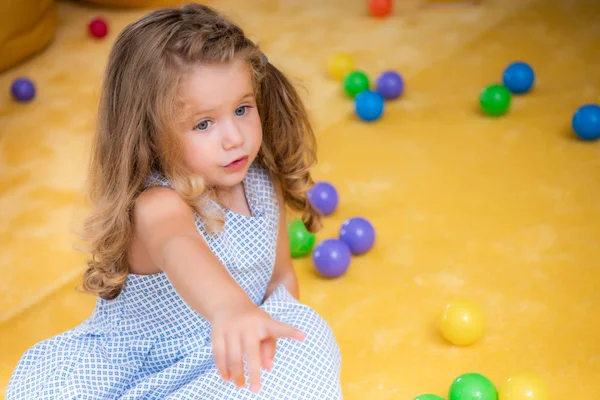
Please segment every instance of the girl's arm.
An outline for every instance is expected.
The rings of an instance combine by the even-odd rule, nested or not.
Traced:
[[[287,231],[286,210],[282,192],[277,184],[276,189],[279,206],[279,223],[277,244],[276,251],[276,256],[274,270],[265,295],[265,299],[269,297],[278,286],[282,284],[287,288],[288,292],[298,299],[299,297],[299,290],[297,277],[291,260],[289,239]]]
[[[243,359],[245,355],[251,384],[250,389],[256,392],[260,390],[260,367],[271,369],[277,340],[283,336],[303,341],[304,335],[301,331],[275,320],[254,304],[243,290],[220,263],[198,232],[194,222],[194,213],[173,189],[155,187],[144,192],[137,200],[134,211],[135,233],[146,249],[157,267],[165,273],[183,300],[211,323],[211,339],[214,359],[223,379],[229,381],[233,378],[237,386],[241,387],[245,384]]]
[[[214,322],[220,311],[236,307],[248,307],[253,305],[248,296],[220,263],[198,232],[195,225],[193,212],[173,189],[161,187],[153,187],[143,193],[136,202],[134,214],[135,234],[142,243],[159,269],[166,273],[169,279],[182,298],[193,308],[210,322]]]

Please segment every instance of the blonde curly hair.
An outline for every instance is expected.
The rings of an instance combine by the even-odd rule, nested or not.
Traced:
[[[182,162],[180,136],[174,133],[179,109],[178,88],[185,69],[199,63],[228,63],[235,59],[245,59],[251,67],[259,112],[263,129],[263,141],[257,159],[269,172],[282,191],[286,205],[300,213],[308,229],[313,232],[320,228],[320,215],[307,199],[306,191],[314,184],[309,171],[316,161],[316,146],[314,133],[302,101],[291,83],[273,64],[266,62],[260,48],[246,37],[241,28],[213,9],[199,4],[190,4],[179,7],[157,10],[128,25],[119,35],[110,54],[100,101],[97,129],[91,152],[88,183],[92,211],[83,224],[83,238],[87,243],[91,257],[84,275],[82,290],[108,300],[116,298],[121,291],[129,272],[127,254],[133,232],[132,212],[136,199],[145,189],[146,180],[152,169],[162,173],[172,182],[174,188],[189,205],[203,217],[201,203],[208,189],[193,178]]]

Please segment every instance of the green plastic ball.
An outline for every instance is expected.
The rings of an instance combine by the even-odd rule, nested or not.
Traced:
[[[511,93],[507,88],[499,84],[494,84],[485,88],[480,95],[480,103],[481,107],[486,114],[493,116],[497,116],[505,114],[509,109],[511,102]]]
[[[456,378],[450,387],[448,399],[451,400],[498,400],[498,395],[497,390],[493,383],[489,379],[482,375],[477,373],[466,373]]]
[[[414,400],[444,400],[444,398],[440,396],[433,394],[422,394],[424,395],[420,395],[413,399]]]
[[[370,85],[369,78],[365,73],[361,71],[356,70],[347,74],[344,79],[343,84],[344,90],[350,97],[354,98],[357,94],[361,92],[369,89]]]
[[[315,235],[307,230],[302,220],[293,220],[288,225],[288,232],[290,247],[291,257],[296,258],[303,257],[309,254],[312,250],[315,243]]]

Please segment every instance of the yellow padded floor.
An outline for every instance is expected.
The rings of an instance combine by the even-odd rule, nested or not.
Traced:
[[[576,141],[569,129],[572,112],[583,103],[600,102],[600,3],[594,0],[487,0],[481,4],[427,7],[422,0],[398,1],[392,18],[377,20],[366,17],[364,1],[318,0],[262,1],[224,0],[211,3],[233,16],[260,43],[271,60],[305,87],[304,95],[317,128],[320,160],[314,176],[334,182],[341,196],[338,212],[327,219],[318,239],[334,236],[344,218],[361,214],[376,225],[378,240],[371,253],[354,259],[347,275],[337,280],[322,280],[314,273],[309,258],[296,261],[302,299],[322,313],[334,329],[343,353],[343,384],[345,399],[411,399],[422,391],[445,395],[454,376],[469,371],[484,373],[498,385],[513,374],[529,370],[547,380],[553,399],[596,398],[600,395],[600,144]],[[120,10],[58,2],[59,25],[54,42],[45,52],[0,76],[0,250],[0,394],[4,389],[20,355],[35,342],[73,327],[91,313],[95,299],[74,292],[85,258],[72,249],[75,229],[84,211],[82,189],[102,73],[112,41],[120,29],[147,10]],[[350,102],[324,73],[325,59],[336,50],[348,50],[371,76],[391,67],[403,73],[408,87],[403,99],[388,103],[384,119],[369,125],[356,120]],[[477,110],[478,93],[486,85],[499,80],[504,66],[518,58],[532,63],[538,76],[535,92],[514,99],[511,112],[503,118],[485,118]],[[456,348],[443,342],[434,325],[446,302],[459,298],[471,299],[483,308],[488,323],[484,339],[470,348]],[[14,104],[8,95],[11,80],[25,74],[35,79],[39,94],[32,104]],[[103,42],[87,38],[86,21],[98,14],[110,20],[110,35]]]

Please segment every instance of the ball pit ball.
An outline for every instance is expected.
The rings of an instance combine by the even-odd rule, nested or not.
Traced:
[[[35,96],[36,92],[36,88],[33,82],[28,78],[22,77],[14,80],[11,85],[11,92],[12,96],[16,101],[21,102],[28,102],[32,100]]]
[[[363,254],[370,250],[373,246],[375,241],[375,231],[373,226],[367,219],[360,217],[352,217],[343,222],[339,232],[339,239],[347,245],[353,255]]]
[[[505,86],[498,84],[492,84],[483,90],[480,96],[480,104],[483,111],[490,116],[499,116],[505,114],[509,109],[511,101],[511,93]]]
[[[538,376],[531,374],[521,374],[510,378],[499,388],[499,400],[550,400],[549,391],[544,381]]]
[[[328,278],[335,278],[345,274],[349,267],[351,259],[351,253],[347,245],[338,239],[326,239],[316,245],[313,251],[312,258],[316,269],[321,276]]]
[[[440,321],[439,326],[441,334],[447,341],[453,344],[461,346],[467,346],[472,344],[479,340],[483,334],[484,330],[484,319],[482,310],[473,303],[469,301],[459,300],[450,303],[446,306]]]
[[[444,400],[444,398],[440,396],[433,394],[424,394],[416,397],[412,400]]]
[[[378,78],[376,82],[376,90],[386,99],[391,100],[400,97],[403,92],[404,88],[404,83],[403,79],[400,74],[394,71],[384,71]]]
[[[315,235],[307,230],[302,220],[297,219],[292,221],[288,224],[288,234],[290,245],[291,258],[297,258],[307,256],[312,250],[315,243]]]
[[[386,16],[390,14],[392,10],[392,0],[368,0],[368,7],[370,15],[377,17],[382,17]]]
[[[520,94],[530,91],[535,81],[535,74],[533,68],[528,64],[520,60],[509,65],[505,70],[503,74],[503,83],[506,88],[513,93]]]
[[[362,71],[355,70],[350,72],[344,77],[343,86],[344,90],[348,96],[352,98],[356,97],[357,94],[363,91],[368,90],[370,86],[370,82],[368,76]]]
[[[334,54],[328,59],[327,64],[327,70],[329,75],[333,78],[340,81],[350,72],[355,68],[355,64],[353,59],[351,55],[343,52],[339,52]]]
[[[308,198],[312,205],[322,214],[326,216],[332,214],[337,208],[339,196],[337,191],[331,183],[323,181],[318,182],[311,188],[307,191]]]
[[[580,107],[574,114],[572,118],[572,128],[579,138],[586,140],[595,140],[600,138],[600,106],[595,104],[588,104]]]
[[[369,122],[379,119],[383,114],[385,106],[383,96],[377,92],[366,90],[356,95],[355,100],[355,112],[360,119]]]
[[[108,25],[106,21],[102,18],[97,17],[91,20],[88,25],[88,30],[92,37],[99,39],[104,38],[108,33]]]
[[[448,400],[498,400],[498,395],[497,390],[492,382],[486,377],[477,373],[466,373],[456,378],[451,385],[448,396]]]

